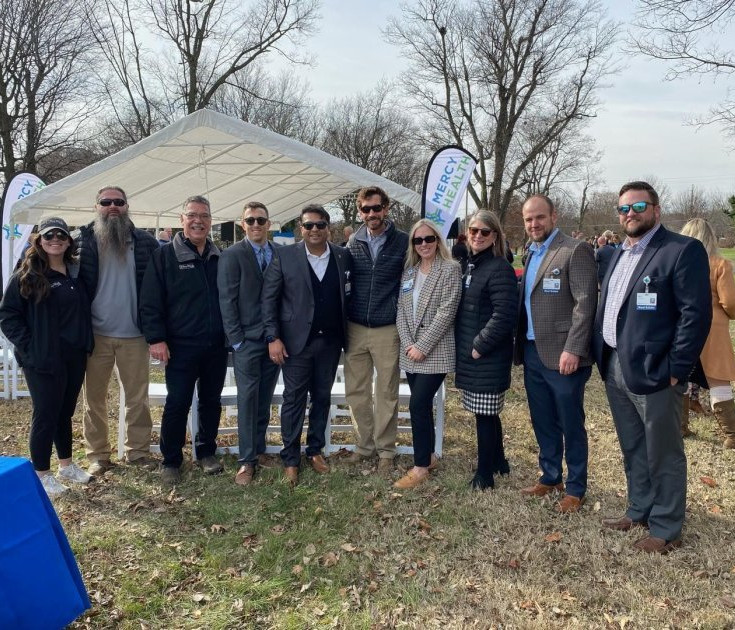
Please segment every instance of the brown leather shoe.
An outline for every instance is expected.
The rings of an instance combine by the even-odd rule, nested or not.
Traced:
[[[648,526],[646,522],[635,521],[626,515],[621,516],[623,517],[617,517],[603,518],[601,522],[604,527],[618,531],[628,531],[636,527],[646,527]]]
[[[411,489],[416,487],[421,484],[429,478],[428,468],[426,473],[422,474],[415,471],[415,469],[410,469],[409,472],[393,484],[393,487],[400,489]]]
[[[235,482],[237,485],[246,486],[250,485],[253,481],[255,474],[255,467],[251,464],[243,464],[239,469],[235,477]]]
[[[563,491],[564,487],[562,483],[554,485],[546,485],[538,482],[533,486],[525,488],[520,491],[523,496],[531,496],[542,497],[556,491],[559,492]]]
[[[285,466],[284,469],[284,475],[286,479],[290,482],[290,484],[294,486],[298,484],[299,470],[298,466]]]
[[[431,471],[436,470],[438,469],[440,464],[440,460],[436,454],[433,453],[431,454],[430,463],[427,470]]]
[[[278,464],[272,457],[265,453],[262,453],[257,456],[257,466],[265,468],[273,468],[278,466]]]
[[[391,473],[394,469],[394,458],[380,458],[378,465],[378,473]]]
[[[93,461],[90,465],[88,469],[88,473],[94,477],[100,477],[114,466],[110,460],[106,460],[101,460]]]
[[[664,555],[681,546],[681,539],[675,539],[670,541],[660,538],[654,537],[649,535],[636,541],[632,546],[636,550],[652,554],[655,553]]]
[[[322,454],[318,454],[307,458],[313,470],[319,474],[325,474],[330,472],[330,468],[326,460]]]
[[[556,508],[559,513],[564,514],[577,513],[585,502],[585,497],[577,497],[570,495],[565,495],[557,505]]]

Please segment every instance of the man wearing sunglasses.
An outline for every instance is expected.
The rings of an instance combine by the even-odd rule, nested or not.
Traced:
[[[280,247],[268,239],[270,224],[268,210],[265,205],[257,201],[245,203],[241,224],[246,238],[222,252],[217,280],[220,296],[220,307],[226,335],[233,352],[233,361],[237,392],[239,456],[235,483],[246,486],[252,482],[258,467],[269,465],[265,453],[267,427],[270,421],[271,403],[280,367],[270,360],[264,330],[261,298],[265,271],[278,254]]]
[[[557,510],[563,514],[577,512],[584,502],[587,488],[588,446],[583,403],[585,386],[591,374],[592,358],[590,344],[597,297],[597,276],[593,250],[590,244],[565,235],[556,226],[558,216],[552,200],[544,195],[533,195],[523,204],[522,213],[526,233],[532,241],[520,285],[521,291],[518,326],[515,348],[515,363],[524,365],[524,381],[533,429],[539,446],[539,464],[542,474],[538,482],[520,491],[526,497],[541,497],[553,492],[565,490],[566,494],[557,505]],[[563,484],[562,459],[567,463],[566,485]]]
[[[155,238],[143,230],[135,228],[128,214],[129,209],[125,192],[117,186],[104,187],[97,193],[95,207],[97,215],[95,221],[79,229],[74,235],[80,254],[80,274],[92,297],[92,323],[95,340],[95,349],[88,359],[83,389],[84,411],[83,430],[87,457],[90,462],[89,473],[96,476],[102,474],[111,467],[107,403],[107,394],[112,371],[116,367],[121,386],[125,393],[126,407],[125,457],[129,464],[150,467],[156,463],[149,455],[152,425],[148,401],[149,369],[148,347],[140,328],[138,306],[142,280],[152,253],[160,247]]]
[[[269,355],[274,364],[282,366],[284,381],[283,405],[281,409],[282,459],[286,479],[293,485],[298,483],[301,438],[308,396],[310,397],[309,424],[306,441],[306,456],[313,470],[321,475],[330,471],[322,451],[325,445],[325,433],[331,401],[331,391],[342,350],[346,344],[347,306],[350,295],[351,257],[347,250],[328,242],[330,216],[320,205],[308,205],[301,211],[301,242],[281,248],[278,256],[267,269],[264,281],[262,309]]]
[[[709,332],[712,316],[708,256],[701,242],[667,230],[660,222],[659,196],[648,182],[636,181],[624,185],[620,190],[617,211],[626,240],[614,253],[602,284],[593,337],[594,356],[604,382],[623,457],[628,490],[628,506],[624,516],[602,519],[603,526],[625,532],[637,526],[648,528],[648,533],[632,546],[642,552],[664,554],[679,546],[685,514],[687,465],[680,427],[687,381],[706,383],[702,378],[699,357]]]
[[[352,255],[354,268],[353,293],[349,308],[348,341],[349,350],[345,356],[345,376],[346,398],[350,406],[357,439],[355,452],[346,460],[350,463],[358,463],[377,454],[379,458],[379,472],[390,472],[393,468],[397,428],[400,341],[396,325],[398,294],[405,259],[408,248],[408,235],[395,227],[387,218],[389,207],[389,197],[380,187],[368,187],[360,190],[357,197],[357,206],[363,224],[350,239],[348,247]],[[373,372],[376,377],[373,399]]]

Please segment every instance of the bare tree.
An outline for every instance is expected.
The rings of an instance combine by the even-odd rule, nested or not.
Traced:
[[[614,70],[611,57],[619,26],[606,19],[601,5],[595,0],[480,0],[471,3],[460,0],[418,0],[415,4],[403,6],[403,17],[392,21],[386,33],[390,41],[400,45],[412,63],[403,79],[416,107],[429,115],[444,133],[444,138],[467,148],[480,160],[474,174],[478,185],[470,192],[476,204],[494,210],[503,221],[515,193],[526,185],[524,174],[540,152],[563,136],[570,125],[581,119],[595,115],[598,104],[596,94],[608,74]],[[519,132],[529,124],[537,131],[533,136]]]
[[[0,3],[0,146],[0,166],[6,182],[16,171],[25,170],[35,172],[48,179],[54,179],[57,173],[52,169],[40,173],[39,158],[55,151],[62,157],[65,148],[70,147],[79,136],[80,127],[94,107],[94,100],[86,97],[89,61],[84,59],[90,44],[75,0],[15,0]]]
[[[653,58],[668,62],[667,80],[673,80],[686,76],[701,76],[706,75],[731,77],[735,72],[735,53],[732,48],[731,27],[735,18],[735,0],[639,0],[636,18],[637,33],[631,38],[634,50]],[[730,90],[726,100],[712,108],[708,116],[694,121],[700,123],[720,123],[733,141],[735,138],[735,101]]]
[[[426,162],[428,157],[420,145],[418,131],[412,119],[402,111],[396,100],[396,91],[390,83],[380,83],[374,89],[347,98],[330,102],[324,110],[322,123],[323,133],[320,147],[329,153],[372,172],[386,177],[409,188],[418,189]],[[358,218],[354,195],[349,195],[338,201],[346,223],[353,226]],[[403,225],[416,216],[406,208],[391,208],[394,219]]]

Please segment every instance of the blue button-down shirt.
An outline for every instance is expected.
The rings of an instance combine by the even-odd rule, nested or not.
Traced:
[[[526,336],[528,340],[535,340],[531,308],[531,294],[539,267],[551,243],[559,231],[556,227],[542,244],[534,242],[529,246],[529,254],[530,258],[525,272],[524,302],[527,318],[527,331]]]
[[[266,265],[269,265],[272,259],[273,254],[272,249],[267,241],[265,245],[261,247],[261,246],[257,244],[252,242],[248,238],[248,242],[253,249],[259,268],[261,264],[261,250],[263,250],[265,255]]]

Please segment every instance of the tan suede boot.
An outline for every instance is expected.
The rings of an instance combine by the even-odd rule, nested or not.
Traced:
[[[725,435],[724,448],[735,449],[735,404],[732,399],[720,402],[714,404],[714,413],[718,423]]]
[[[697,434],[690,429],[689,425],[690,405],[690,397],[687,395],[683,395],[683,408],[681,420],[681,434],[683,438],[685,438],[692,436]]]

